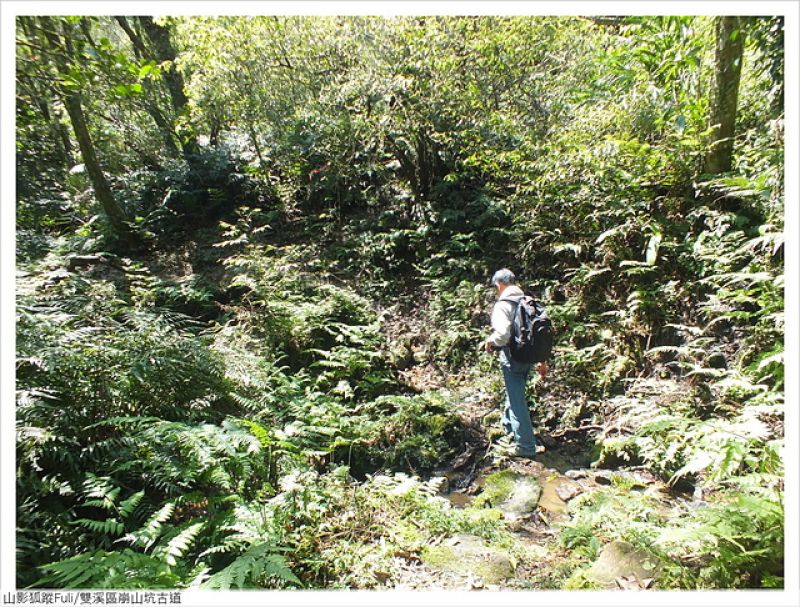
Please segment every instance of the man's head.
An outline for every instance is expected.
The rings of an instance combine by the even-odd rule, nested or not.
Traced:
[[[516,280],[515,275],[508,269],[503,269],[497,270],[494,274],[491,281],[492,285],[496,287],[501,294],[504,291],[506,287],[515,284]]]

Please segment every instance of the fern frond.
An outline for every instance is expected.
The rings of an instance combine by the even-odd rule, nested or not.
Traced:
[[[132,513],[142,500],[144,496],[144,491],[140,491],[133,494],[128,498],[122,501],[119,506],[119,513],[123,518],[127,518]]]
[[[90,519],[78,519],[74,523],[92,531],[95,533],[110,536],[117,536],[123,533],[124,529],[124,524],[111,518],[108,519],[101,521]]]
[[[177,563],[177,559],[182,557],[193,543],[198,535],[205,525],[205,522],[198,522],[189,526],[169,541],[167,545],[164,547],[163,554],[164,561],[169,565],[174,567]]]
[[[202,586],[206,588],[226,590],[233,588],[241,589],[247,587],[264,587],[268,580],[272,578],[282,582],[288,582],[299,585],[300,581],[290,569],[284,556],[276,553],[280,548],[267,543],[262,543],[251,547],[243,554],[222,570],[210,577]]]
[[[107,510],[116,510],[116,501],[121,488],[113,486],[109,477],[98,477],[91,473],[89,473],[84,481],[83,487],[84,495],[90,498],[100,498],[97,500],[92,500],[92,505],[98,506]]]
[[[172,502],[168,502],[152,515],[148,520],[143,527],[126,535],[118,541],[126,541],[135,545],[139,545],[146,549],[148,549],[155,543],[162,533],[163,527],[163,523],[171,517],[175,509],[175,504]]]
[[[180,579],[170,572],[165,564],[152,556],[136,552],[130,549],[117,552],[98,551],[80,554],[70,558],[42,566],[41,570],[46,574],[33,586],[52,586],[66,588],[141,588],[152,587],[161,588],[176,587]]]

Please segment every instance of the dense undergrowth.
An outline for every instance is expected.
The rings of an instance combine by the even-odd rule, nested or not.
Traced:
[[[783,169],[780,113],[769,98],[765,73],[748,67],[734,169],[714,178],[697,170],[705,143],[704,103],[691,96],[706,75],[679,57],[651,66],[661,30],[688,58],[710,52],[689,29],[708,27],[706,21],[633,20],[611,33],[575,18],[576,43],[550,21],[474,21],[479,35],[451,22],[403,23],[393,35],[410,37],[380,55],[368,76],[319,41],[339,76],[301,115],[286,112],[266,87],[249,91],[274,113],[231,128],[188,160],[171,159],[146,171],[119,157],[117,188],[139,241],[131,249],[101,220],[81,172],[53,176],[50,190],[23,191],[18,205],[17,356],[17,579],[19,586],[265,588],[373,587],[390,578],[395,554],[416,552],[435,537],[468,531],[509,550],[519,562],[535,559],[493,509],[451,509],[424,480],[463,450],[466,433],[456,395],[479,388],[501,397],[493,359],[480,348],[493,295],[486,282],[492,271],[506,264],[546,302],[558,335],[550,386],[533,388],[535,420],[542,435],[565,426],[602,426],[595,445],[596,466],[644,466],[664,481],[694,491],[697,500],[668,507],[622,482],[578,497],[552,548],[568,555],[543,585],[575,589],[592,585],[581,574],[606,542],[622,538],[659,558],[661,588],[780,587],[783,582]],[[447,31],[472,45],[471,62],[517,52],[534,65],[564,73],[549,92],[532,76],[542,106],[534,112],[510,94],[488,110],[479,91],[499,84],[452,81]],[[196,128],[217,119],[227,104],[251,104],[208,53],[267,23],[223,20],[219,39],[197,38],[205,20],[185,21],[177,30],[185,47]],[[425,392],[411,387],[404,372],[434,366],[445,379]],[[637,379],[678,387],[632,396]],[[574,54],[593,49],[603,39],[589,75]],[[775,58],[754,35],[749,62]],[[384,122],[360,106],[339,114],[334,102],[375,105]],[[429,100],[427,83],[438,80],[453,95]],[[266,48],[249,48],[236,60],[257,65]],[[526,48],[527,26],[543,36],[542,48]],[[441,63],[427,64],[426,45],[439,50]],[[18,166],[23,179],[36,159],[25,155]],[[283,51],[302,61],[297,38]],[[298,106],[315,88],[292,90]],[[30,115],[29,139],[44,128]],[[371,38],[350,35],[371,50]]]
[[[50,582],[97,585],[89,558],[103,571],[117,558],[120,572],[142,567],[134,584],[173,585],[193,571],[192,580],[203,580],[203,569],[215,570],[238,556],[244,560],[229,571],[238,587],[285,574],[291,581],[282,551],[287,540],[280,533],[268,543],[229,540],[238,509],[260,509],[286,498],[281,488],[291,475],[311,474],[342,464],[357,478],[384,468],[422,473],[441,463],[463,440],[451,401],[436,392],[417,394],[402,386],[388,365],[377,318],[369,299],[291,267],[291,256],[271,258],[260,245],[248,245],[239,253],[224,257],[230,272],[229,288],[251,286],[236,304],[225,305],[225,322],[204,325],[175,311],[153,305],[164,283],[147,272],[106,274],[103,270],[71,273],[61,266],[29,277],[19,298],[18,421],[18,481],[25,495],[18,512],[21,552],[35,559],[56,560],[79,553],[75,561]],[[267,554],[276,571],[238,572],[251,558],[259,567]],[[104,580],[108,588],[121,583],[128,572]],[[191,563],[173,571],[178,556]],[[228,573],[204,581],[213,586]],[[226,239],[218,243],[223,250],[234,246]],[[290,520],[283,529],[298,529]],[[60,263],[49,257],[41,263]]]

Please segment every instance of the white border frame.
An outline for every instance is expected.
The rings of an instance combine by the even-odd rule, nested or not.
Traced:
[[[0,369],[0,488],[0,566],[0,587],[2,594],[15,590],[14,567],[15,499],[14,394],[15,324],[14,316],[15,260],[15,199],[14,172],[15,138],[7,135],[14,132],[14,18],[18,15],[115,14],[138,15],[237,15],[260,14],[303,15],[670,15],[697,14],[784,15],[786,64],[785,167],[798,167],[798,78],[800,57],[797,2],[791,0],[706,2],[683,0],[652,2],[621,0],[605,2],[578,0],[511,2],[350,1],[344,2],[321,1],[225,2],[216,1],[164,2],[143,0],[132,2],[83,1],[69,2],[39,2],[3,1],[0,7],[0,47],[2,54],[0,153],[2,184],[0,203]],[[645,602],[651,605],[800,605],[798,493],[799,464],[798,459],[799,392],[800,346],[798,280],[800,273],[798,178],[796,169],[786,170],[786,265],[786,445],[785,588],[781,591],[662,591],[649,593],[574,591],[491,592],[303,591],[265,591],[226,593],[183,591],[183,605],[356,605],[482,605],[501,601],[504,605],[638,605]]]

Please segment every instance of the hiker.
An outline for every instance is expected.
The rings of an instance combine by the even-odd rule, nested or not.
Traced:
[[[523,297],[524,293],[516,284],[516,277],[509,269],[500,269],[493,276],[491,282],[498,292],[498,299],[495,304],[491,316],[491,326],[493,331],[484,344],[487,352],[499,351],[500,363],[506,389],[506,398],[502,421],[504,429],[508,434],[513,434],[517,448],[512,456],[533,459],[536,452],[536,446],[531,419],[525,396],[525,388],[532,363],[522,363],[511,359],[509,346],[513,325],[513,317],[516,306],[514,302]],[[544,379],[548,369],[546,362],[536,363],[538,373]]]

